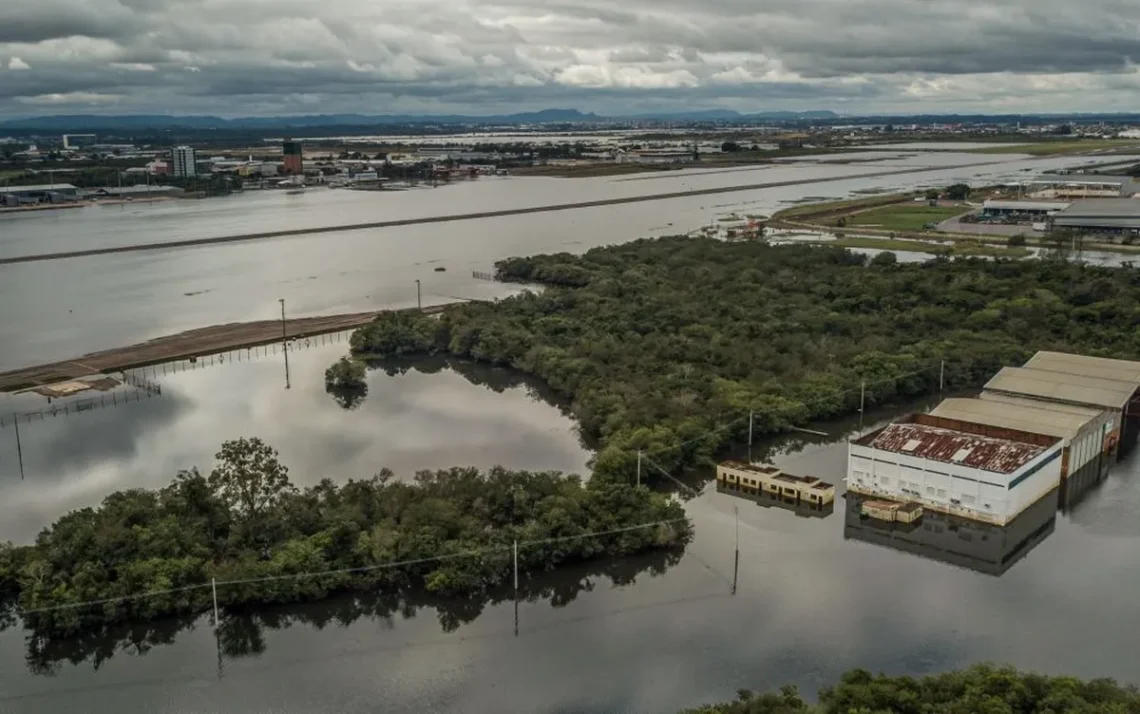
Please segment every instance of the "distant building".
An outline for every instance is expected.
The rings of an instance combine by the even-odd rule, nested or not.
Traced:
[[[32,185],[0,187],[0,207],[16,207],[24,205],[34,205],[44,203],[63,203],[74,202],[77,198],[78,189],[72,184],[51,184],[49,185]]]
[[[1053,230],[1071,230],[1110,235],[1140,235],[1140,199],[1130,198],[1101,198],[1075,201],[1068,207],[1049,216]]]
[[[186,146],[179,146],[172,150],[172,156],[173,176],[178,177],[193,177],[197,175],[196,156],[196,152],[192,147]]]
[[[287,175],[302,175],[304,171],[303,160],[303,151],[301,143],[296,141],[287,139],[283,144],[283,173]]]
[[[152,175],[169,175],[171,172],[171,164],[166,161],[157,160],[149,162],[146,166],[146,172]]]
[[[94,134],[66,134],[62,136],[64,149],[75,149],[89,147],[98,143],[98,137]]]

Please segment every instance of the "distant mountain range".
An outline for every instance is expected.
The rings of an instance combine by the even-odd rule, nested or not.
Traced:
[[[79,131],[103,129],[279,129],[351,126],[356,127],[395,125],[595,124],[633,121],[694,122],[826,120],[839,117],[831,111],[742,113],[729,110],[649,113],[627,116],[608,117],[572,109],[547,109],[539,111],[499,115],[386,115],[340,114],[291,116],[224,118],[213,116],[141,115],[62,115],[30,117],[0,121],[0,130],[9,129],[59,131]]]

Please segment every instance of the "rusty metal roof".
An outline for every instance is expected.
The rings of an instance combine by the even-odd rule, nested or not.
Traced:
[[[1011,474],[1047,450],[1048,447],[1008,440],[987,437],[914,423],[895,423],[861,438],[856,443],[870,448],[902,454],[917,458],[956,464],[971,468],[1007,475]]]
[[[1134,361],[1046,351],[1039,351],[1030,360],[1025,363],[1024,367],[1032,369],[1060,372],[1098,378],[1130,382],[1140,388],[1140,362]]]
[[[1082,405],[1090,405],[1108,409],[1122,409],[1140,385],[1131,382],[1087,376],[1071,372],[1061,372],[1030,368],[1004,367],[983,387],[986,392],[997,392]]]

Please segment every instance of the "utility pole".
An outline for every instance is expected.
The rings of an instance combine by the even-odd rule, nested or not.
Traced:
[[[748,449],[748,455],[749,463],[752,463],[753,428],[754,418],[754,412],[750,410],[749,419]]]
[[[422,312],[421,282],[420,279],[416,279],[417,295],[417,309]]]
[[[943,392],[944,386],[944,371],[945,361],[941,359],[940,364],[939,387],[939,393]]]
[[[24,480],[24,466],[22,458],[22,446],[19,428],[19,418],[18,414],[14,413],[13,416],[18,452],[19,465],[21,477],[21,480]]]
[[[861,390],[859,411],[860,417],[860,430],[862,430],[864,422],[865,400],[865,392],[866,382],[864,379],[861,383]]]
[[[287,325],[285,315],[285,302],[284,298],[280,298],[282,335],[283,345],[283,350],[285,362],[286,380],[286,388],[291,389],[289,371],[288,353],[287,330]]]
[[[640,487],[641,481],[642,452],[639,450],[637,453],[637,486]]]
[[[731,594],[735,596],[737,589],[737,585],[739,565],[739,519],[738,506],[734,506],[735,532],[734,570]]]

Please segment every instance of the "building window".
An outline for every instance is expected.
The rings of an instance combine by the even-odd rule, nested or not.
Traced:
[[[947,493],[945,489],[938,489],[937,494],[938,498],[944,499],[947,497]]]
[[[934,495],[935,491],[934,487],[930,486],[926,486],[926,491],[927,495]]]

